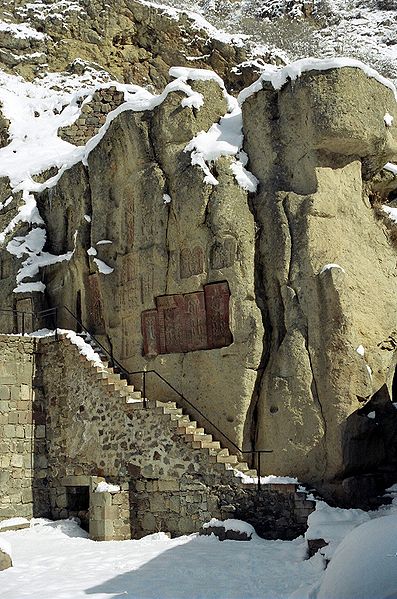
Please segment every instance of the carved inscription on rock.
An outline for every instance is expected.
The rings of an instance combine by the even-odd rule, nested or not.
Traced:
[[[212,349],[230,345],[233,340],[229,325],[229,304],[230,294],[228,282],[205,284],[204,290],[192,293],[161,296],[156,298],[157,310],[149,310],[142,312],[142,330],[144,345],[144,355],[152,356],[160,354],[184,352],[207,349]]]
[[[207,311],[207,330],[208,346],[211,348],[218,348],[232,344],[232,337],[229,325],[229,302],[230,294],[228,282],[220,283],[206,285],[204,289]]]
[[[210,262],[211,268],[218,270],[224,268],[232,267],[235,261],[236,254],[237,248],[237,244],[236,240],[232,237],[228,237],[220,241],[216,241],[212,246],[210,252]]]
[[[149,310],[142,313],[142,330],[144,341],[144,354],[150,356],[154,356],[160,354],[159,337],[159,322],[157,310]]]
[[[102,305],[101,295],[98,278],[97,274],[93,274],[88,276],[89,302],[89,306],[88,308],[91,326],[95,329],[96,332],[104,330],[103,310]]]
[[[135,317],[131,316],[123,319],[122,322],[123,337],[122,338],[122,350],[123,358],[128,358],[134,355],[134,349],[132,341],[132,338],[130,333],[133,328],[135,324]]]
[[[181,250],[180,255],[180,278],[188,278],[191,276],[200,274],[204,272],[204,252],[202,247],[198,246],[192,248],[185,248]]]

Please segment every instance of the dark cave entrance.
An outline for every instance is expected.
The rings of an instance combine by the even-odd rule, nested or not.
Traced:
[[[391,387],[384,385],[377,391],[365,405],[347,418],[343,438],[343,459],[344,463],[343,484],[346,491],[346,497],[347,503],[355,507],[370,507],[380,500],[375,498],[384,493],[385,489],[397,482],[397,368],[395,366]]]
[[[66,491],[67,504],[66,508],[69,513],[69,517],[78,517],[81,523],[81,527],[89,533],[89,515],[90,493],[89,486],[67,486]]]

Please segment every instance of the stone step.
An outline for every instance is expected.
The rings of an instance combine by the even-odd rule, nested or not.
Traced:
[[[178,426],[177,431],[177,433],[182,435],[191,434],[200,434],[200,435],[205,433],[205,429],[203,428],[198,428],[189,424],[189,426]]]
[[[126,385],[128,386],[123,386],[119,391],[121,396],[128,397],[132,397],[136,399],[138,399],[142,396],[140,391],[135,391],[133,385]]]
[[[250,469],[249,465],[245,462],[238,462],[236,468],[242,472],[246,472],[246,471],[250,470]]]
[[[190,426],[194,427],[198,426],[196,421],[192,421],[188,415],[184,414],[180,415],[181,414],[170,414],[170,420],[173,426],[178,427],[182,426],[181,427],[185,426],[186,427]]]
[[[183,412],[181,408],[180,408],[159,407],[155,408],[156,412],[156,413],[165,414],[170,414],[183,415]]]
[[[122,379],[117,380],[119,381],[114,381],[113,383],[115,387],[117,390],[121,390],[127,387],[127,381]]]
[[[121,395],[125,397],[127,403],[131,403],[134,401],[143,401],[143,399],[142,395],[140,391],[134,391],[127,393],[129,394],[124,394],[124,389],[126,388],[124,388],[120,390]]]
[[[252,478],[257,478],[258,474],[257,475],[257,470],[253,469],[249,469],[241,472],[245,473],[243,474]],[[236,467],[237,470],[240,470],[239,465],[239,463]]]
[[[209,457],[210,462],[214,463],[231,464],[237,464],[238,460],[237,456],[233,455],[223,456],[225,455],[221,455],[217,454],[219,455]]]
[[[154,408],[155,407],[161,407],[174,408],[172,409],[178,408],[176,402],[164,402],[157,400],[154,402],[155,404]]]
[[[131,400],[129,403],[127,399],[127,401],[123,406],[124,411],[128,413],[132,413],[137,410],[141,410],[145,408],[144,402],[143,401]]]
[[[195,449],[207,449],[212,451],[216,451],[217,452],[212,455],[216,455],[221,447],[220,442],[216,441],[192,441],[192,447]]]
[[[189,442],[199,441],[203,442],[204,441],[212,442],[213,438],[211,434],[186,434],[185,436],[184,434],[184,439]]]

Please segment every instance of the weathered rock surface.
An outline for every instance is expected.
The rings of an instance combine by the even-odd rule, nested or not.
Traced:
[[[167,82],[169,67],[176,65],[214,69],[233,87],[239,89],[252,82],[253,70],[234,73],[229,69],[247,59],[246,51],[238,44],[232,45],[213,38],[206,32],[199,29],[192,18],[183,13],[177,14],[141,4],[132,0],[111,0],[105,3],[100,0],[82,0],[61,11],[57,2],[47,2],[45,6],[5,0],[0,8],[0,17],[9,23],[11,15],[16,24],[28,25],[32,30],[30,34],[16,35],[14,29],[0,31],[0,67],[30,79],[42,73],[49,71],[80,75],[91,70],[110,74],[112,78],[123,82],[150,85],[157,89],[163,88]]]
[[[246,144],[252,170],[261,182],[261,189],[253,201],[256,221],[261,231],[257,263],[267,337],[265,341],[266,363],[261,377],[257,411],[257,445],[267,444],[275,451],[267,457],[267,469],[283,474],[291,472],[322,487],[324,480],[342,480],[347,466],[343,449],[350,441],[346,420],[386,383],[390,394],[395,365],[395,353],[381,346],[396,329],[395,300],[397,296],[396,251],[390,244],[382,226],[375,218],[362,183],[379,166],[378,155],[384,161],[396,155],[395,132],[384,125],[385,112],[395,113],[395,100],[391,92],[356,69],[343,69],[320,73],[307,73],[278,92],[267,86],[244,103],[243,109]],[[371,471],[370,459],[363,450],[359,470]],[[361,345],[365,348],[364,356],[355,350]]]
[[[47,268],[49,304],[67,304],[111,348],[115,356],[132,371],[147,369],[159,372],[240,446],[250,447],[250,426],[247,420],[262,352],[262,316],[255,299],[255,274],[254,263],[255,223],[247,201],[247,194],[237,184],[229,168],[228,158],[217,162],[218,186],[203,185],[203,172],[190,164],[190,154],[183,151],[187,143],[201,130],[206,130],[226,112],[226,104],[220,88],[215,82],[196,82],[195,88],[206,96],[206,101],[201,110],[181,109],[182,93],[173,93],[153,112],[140,113],[124,112],[113,122],[101,144],[90,154],[87,169],[80,164],[66,172],[56,187],[45,192],[38,198],[40,210],[49,232],[50,251],[58,255],[74,248],[74,232],[78,230],[76,250],[70,263]],[[209,350],[205,341],[201,351],[156,353],[143,356],[144,346],[141,313],[157,308],[158,298],[165,296],[171,302],[174,295],[202,293],[205,285],[224,281],[230,292],[229,313],[233,340]],[[197,314],[186,324],[170,325],[178,342],[199,343],[206,327],[199,305]],[[175,394],[153,377],[148,377],[149,393],[168,394],[175,401]],[[98,258],[115,270],[110,275],[101,275],[95,262]],[[171,203],[164,204],[163,194],[170,195]],[[86,254],[90,247],[95,248],[97,255]],[[90,224],[83,218],[86,213],[91,216]],[[74,326],[73,322],[65,320],[65,326]],[[102,240],[110,240],[107,244],[97,244]]]
[[[0,571],[2,571],[12,567],[12,560],[10,556],[5,550],[5,549],[0,548]]]
[[[57,185],[36,197],[48,234],[46,250],[57,255],[74,250],[72,260],[45,268],[46,300],[51,305],[66,304],[130,371],[156,370],[202,411],[239,447],[274,450],[262,463],[263,472],[298,476],[347,504],[364,484],[368,497],[397,477],[397,456],[385,447],[396,438],[391,403],[396,401],[396,252],[384,223],[377,219],[370,200],[375,193],[388,201],[395,186],[391,181],[379,180],[378,173],[386,161],[397,157],[396,126],[385,123],[385,113],[397,119],[396,103],[392,91],[358,69],[347,68],[307,73],[276,91],[269,83],[243,103],[245,145],[251,169],[260,182],[258,192],[250,195],[238,186],[230,170],[228,158],[219,159],[213,166],[219,185],[204,185],[203,174],[183,149],[198,132],[205,131],[227,111],[221,88],[214,81],[196,82],[192,86],[206,98],[202,109],[181,107],[182,92],[171,92],[165,101],[152,111],[122,113],[113,121],[101,143],[90,153],[86,167],[81,162],[65,172]],[[175,394],[151,374],[147,376],[147,395],[176,400]],[[7,274],[1,294],[10,301],[16,262],[7,254],[1,265]],[[377,432],[369,435],[368,406],[377,403],[382,389]],[[63,315],[62,326],[74,328],[76,323]],[[9,207],[11,218],[17,211],[17,197]],[[163,83],[162,76],[153,75],[152,82]],[[5,181],[3,196],[9,192]]]

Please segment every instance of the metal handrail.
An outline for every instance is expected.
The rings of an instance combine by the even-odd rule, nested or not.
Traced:
[[[142,391],[144,408],[147,408],[146,387],[146,375],[153,374],[163,382],[187,404],[196,412],[231,445],[241,454],[257,454],[258,488],[259,493],[261,486],[260,478],[261,462],[261,454],[266,453],[272,453],[273,450],[264,449],[262,450],[243,450],[233,441],[197,407],[160,374],[155,370],[128,371],[119,361],[114,358],[112,349],[110,351],[100,342],[68,307],[64,306],[58,306],[36,312],[22,311],[0,308],[0,312],[11,312],[22,315],[22,327],[24,331],[24,315],[28,314],[33,316],[55,314],[55,339],[58,340],[58,315],[60,309],[64,309],[87,334],[102,351],[109,357],[112,368],[117,367],[126,377],[142,375]]]

